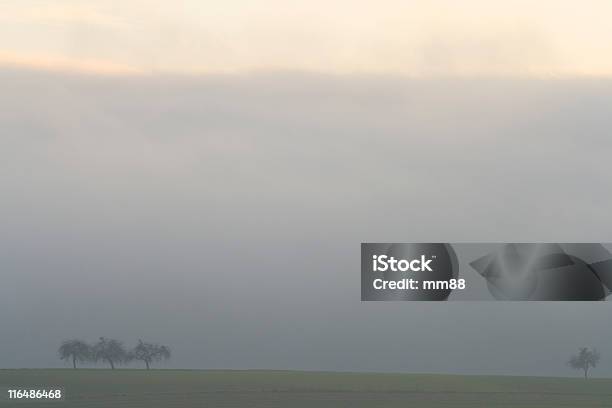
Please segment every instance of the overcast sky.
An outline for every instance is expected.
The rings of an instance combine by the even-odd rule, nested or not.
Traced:
[[[564,80],[409,79],[390,75],[256,74],[192,76],[100,76],[3,68],[0,72],[0,322],[0,367],[64,367],[55,354],[61,340],[75,337],[94,342],[101,335],[122,339],[132,346],[139,338],[171,345],[175,355],[168,367],[215,368],[261,368],[574,375],[563,363],[580,346],[598,346],[605,358],[594,374],[612,376],[612,332],[610,303],[360,303],[359,243],[365,241],[612,241],[611,176],[612,82],[594,79]]]
[[[612,14],[612,3],[608,0],[525,0],[503,1],[481,0],[333,0],[268,0],[264,3],[252,0],[188,0],[177,2],[162,0],[5,0],[0,3],[0,63],[15,66],[30,66],[111,73],[146,74],[164,72],[210,73],[273,70],[303,70],[337,74],[356,73],[389,73],[416,76],[456,75],[551,76],[610,76],[612,72],[612,26],[609,21]]]
[[[612,61],[612,4],[606,0],[576,1],[293,1],[216,1],[106,0],[10,0],[0,2],[0,278],[0,367],[64,367],[55,354],[60,341],[74,337],[93,342],[100,336],[117,337],[132,346],[138,339],[168,344],[175,353],[167,368],[253,368],[571,375],[564,362],[580,346],[598,346],[605,360],[593,374],[612,376],[612,332],[609,303],[360,303],[360,242],[546,241],[612,241],[611,189]]]

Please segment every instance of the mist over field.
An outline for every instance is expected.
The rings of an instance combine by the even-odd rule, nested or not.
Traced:
[[[489,302],[441,303],[363,303],[359,301],[360,242],[545,241],[549,242],[612,241],[612,163],[612,80],[462,79],[409,79],[397,76],[318,75],[287,72],[235,75],[183,76],[101,76],[4,69],[0,71],[0,331],[0,368],[65,367],[55,354],[61,340],[75,337],[94,342],[99,336],[116,337],[133,346],[139,338],[171,345],[174,358],[162,367],[429,372],[478,374],[575,375],[564,363],[580,346],[597,347],[604,358],[592,376],[612,376],[612,329],[609,303],[523,303]]]

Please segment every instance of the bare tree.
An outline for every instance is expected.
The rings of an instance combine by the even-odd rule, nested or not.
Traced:
[[[143,342],[142,340],[139,340],[138,344],[130,353],[131,359],[137,360],[144,361],[146,365],[146,369],[149,370],[150,368],[150,364],[154,361],[160,361],[164,359],[168,359],[171,357],[171,353],[170,349],[166,346],[155,344]]]
[[[59,355],[61,360],[71,360],[74,369],[78,368],[77,367],[77,361],[82,362],[89,360],[92,356],[92,351],[90,346],[86,342],[75,339],[63,341],[58,350]]]
[[[111,369],[115,369],[115,364],[129,362],[129,356],[123,347],[122,342],[114,339],[107,339],[101,336],[99,340],[92,348],[92,357],[94,361],[105,361],[110,365]]]
[[[576,355],[572,356],[568,362],[568,364],[571,368],[579,370],[583,370],[584,374],[584,378],[587,379],[589,370],[592,367],[596,367],[599,362],[600,358],[600,354],[596,349],[580,348],[579,353]]]

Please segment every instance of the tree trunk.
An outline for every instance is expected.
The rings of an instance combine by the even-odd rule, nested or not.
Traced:
[[[113,359],[108,359],[108,361],[110,365],[112,370],[114,370],[115,369],[114,364],[112,360]]]
[[[585,367],[584,370],[584,378],[587,379],[588,377],[588,367]]]
[[[149,362],[148,360],[145,360],[146,365],[146,369],[148,370],[150,369]]]
[[[73,369],[76,369],[76,358],[74,355],[72,359],[73,365]]]

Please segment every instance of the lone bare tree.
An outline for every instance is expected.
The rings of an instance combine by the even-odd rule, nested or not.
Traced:
[[[595,349],[584,348],[580,348],[579,353],[576,355],[572,356],[568,362],[568,364],[571,368],[579,370],[583,370],[584,374],[584,378],[587,379],[588,375],[589,369],[596,367],[599,362],[601,356],[599,352]]]
[[[115,364],[129,362],[129,356],[123,346],[122,342],[114,339],[107,339],[101,336],[99,340],[92,348],[92,357],[93,361],[105,361],[110,365],[111,369],[115,369]]]
[[[78,368],[76,362],[84,362],[90,360],[92,356],[92,351],[90,346],[86,342],[75,339],[63,341],[58,350],[59,355],[61,360],[71,360],[74,369]]]
[[[168,359],[171,357],[171,353],[170,349],[166,346],[155,344],[143,342],[142,340],[139,340],[138,344],[130,353],[131,359],[137,360],[145,362],[147,371],[150,369],[150,364],[154,361],[160,361],[164,359]]]

